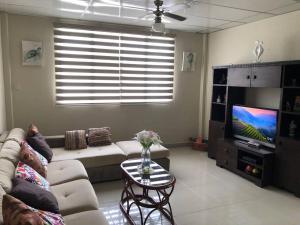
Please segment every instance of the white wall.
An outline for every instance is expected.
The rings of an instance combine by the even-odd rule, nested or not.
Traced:
[[[0,35],[0,135],[2,131],[6,130],[6,111],[5,98],[4,81],[3,72],[2,55],[2,51],[1,36],[1,32]],[[0,27],[0,32],[1,30],[1,25]]]
[[[163,139],[167,143],[185,143],[190,136],[196,136],[198,132],[200,71],[201,62],[202,40],[202,35],[182,32],[177,32],[176,43],[175,82],[175,99],[172,103],[164,104],[107,105],[89,106],[55,106],[55,89],[53,41],[53,34],[52,19],[45,17],[33,17],[8,14],[7,18],[7,32],[8,36],[7,40],[9,48],[7,52],[10,59],[10,64],[11,76],[8,70],[5,71],[6,79],[11,78],[11,84],[12,88],[7,94],[12,98],[12,105],[8,111],[12,114],[9,123],[11,127],[19,127],[26,128],[30,122],[36,123],[45,135],[63,134],[65,130],[104,126],[108,126],[112,127],[113,135],[114,139],[127,139],[132,137],[137,132],[143,129],[152,129],[159,132]],[[21,40],[43,41],[44,50],[44,65],[41,67],[25,67],[21,65]],[[196,72],[188,73],[180,72],[180,68],[183,50],[196,52],[198,55],[198,60]]]
[[[254,58],[252,51],[256,40],[260,40],[264,41],[265,52],[262,58],[265,61],[273,61],[296,60],[300,60],[300,11],[282,15],[256,22],[225,30],[213,33],[209,35],[208,58],[208,68],[206,76],[206,101],[204,111],[199,114],[204,113],[204,121],[205,125],[203,128],[204,137],[208,137],[208,124],[210,116],[210,107],[212,83],[212,66],[221,65],[245,63],[249,63],[253,62]],[[273,95],[269,94],[270,99],[266,99],[271,102]],[[277,98],[279,96],[275,95],[273,96]]]

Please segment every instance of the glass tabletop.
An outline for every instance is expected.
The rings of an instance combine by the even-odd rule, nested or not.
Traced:
[[[175,177],[172,175],[160,165],[153,161],[151,161],[151,170],[150,174],[145,175],[141,174],[139,167],[141,163],[141,159],[130,159],[132,160],[127,160],[122,163],[121,162],[121,167],[124,172],[133,179],[134,182],[142,186],[156,187],[165,186],[169,185],[175,182]]]

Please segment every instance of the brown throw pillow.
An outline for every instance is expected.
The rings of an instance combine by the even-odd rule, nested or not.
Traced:
[[[112,143],[111,136],[111,132],[109,127],[104,127],[102,128],[90,128],[88,131],[88,142],[89,146],[98,146],[109,145]]]
[[[44,166],[43,165],[41,161],[35,153],[32,151],[34,151],[25,141],[21,143],[20,157],[20,161],[28,165],[36,171],[45,178],[46,178],[47,174],[47,168]]]
[[[27,137],[31,137],[38,133],[39,133],[39,131],[36,125],[32,124],[30,124],[28,128],[27,135]]]
[[[45,157],[48,161],[49,162],[51,162],[52,156],[53,158],[53,153],[50,147],[47,143],[45,139],[42,135],[41,133],[36,133],[32,136],[27,136],[27,138],[26,140],[33,149]]]
[[[86,131],[84,130],[76,130],[72,131],[66,131],[65,136],[65,149],[70,150],[83,149],[87,148],[86,137]]]
[[[5,225],[42,225],[44,224],[38,213],[34,212],[25,204],[19,200],[7,194],[3,196],[2,209],[3,217],[3,221]]]

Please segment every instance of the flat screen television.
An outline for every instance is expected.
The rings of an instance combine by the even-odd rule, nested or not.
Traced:
[[[271,148],[275,148],[275,142],[277,130],[277,115],[278,111],[276,110],[257,108],[253,108],[242,106],[234,105],[232,111],[232,124],[233,136],[237,138],[245,140],[250,142],[259,144],[264,145]]]

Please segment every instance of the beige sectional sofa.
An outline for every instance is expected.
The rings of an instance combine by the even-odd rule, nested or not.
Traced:
[[[50,189],[57,199],[61,213],[63,216],[67,225],[80,225],[84,224],[95,225],[108,225],[107,220],[99,209],[98,201],[93,188],[88,179],[88,176],[84,167],[80,161],[69,159],[68,160],[52,162],[48,165],[48,173],[47,178],[50,184]],[[21,129],[16,128],[0,136],[0,205],[1,203],[0,212],[0,224],[3,225],[2,212],[2,198],[5,193],[10,193],[12,186],[12,179],[15,174],[15,169],[19,159],[19,155],[20,147],[19,142],[24,140],[25,132]]]
[[[64,149],[64,135],[60,135],[56,136],[49,136],[45,138],[52,149],[54,154],[52,161],[58,161],[74,159],[79,160],[84,166],[92,183],[113,180],[121,179],[121,171],[120,164],[127,159],[138,158],[141,156],[142,147],[138,142],[134,140],[126,141],[121,141],[104,146],[92,147],[88,146],[86,149],[69,151]],[[169,160],[169,150],[161,145],[159,146],[151,146],[151,158],[166,169],[169,170],[170,161]]]

